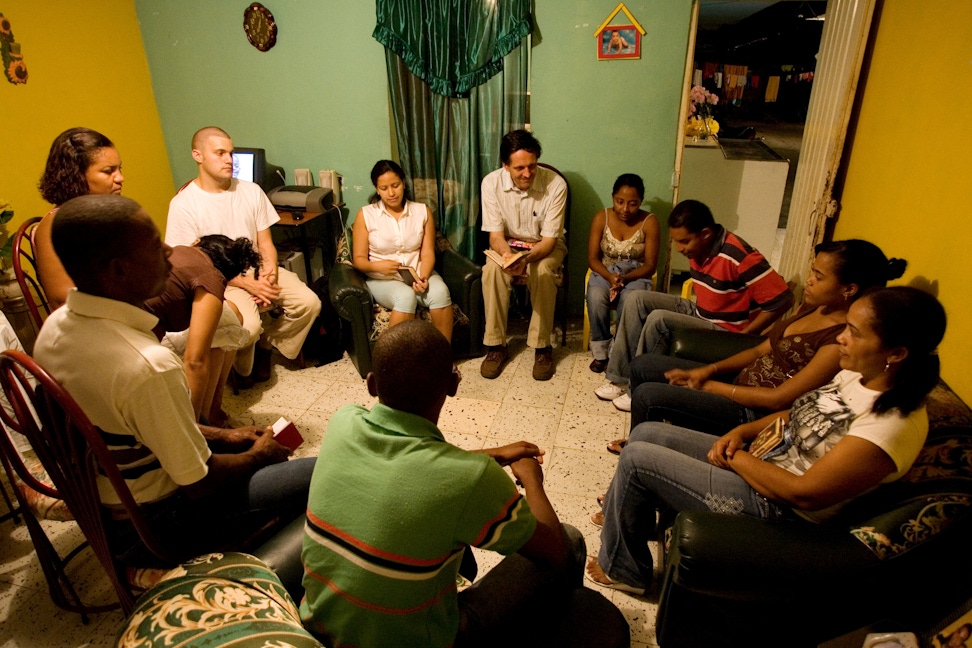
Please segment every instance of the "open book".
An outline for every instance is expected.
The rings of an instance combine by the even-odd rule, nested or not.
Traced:
[[[521,250],[514,253],[508,258],[506,259],[500,254],[491,249],[487,249],[484,251],[487,258],[491,260],[502,268],[507,268],[511,266],[515,263],[522,257],[529,253],[529,250]]]

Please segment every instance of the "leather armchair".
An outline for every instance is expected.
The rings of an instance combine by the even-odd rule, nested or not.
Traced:
[[[771,521],[699,511],[679,512],[672,530],[666,558],[662,560],[662,578],[656,624],[657,643],[664,648],[683,646],[809,646],[888,618],[900,629],[918,632],[936,623],[972,594],[972,443],[972,413],[943,382],[929,396],[928,411],[932,429],[925,446],[911,470],[898,482],[887,484],[849,504],[830,524],[818,525],[802,521]],[[691,332],[693,354],[719,348]]]
[[[485,325],[481,275],[481,267],[449,247],[442,250],[445,239],[440,237],[437,246],[436,270],[442,277],[449,289],[454,305],[459,308],[453,332],[452,345],[456,358],[477,357],[484,355],[483,340]],[[371,369],[371,346],[382,329],[380,324],[376,325],[376,305],[365,283],[365,275],[341,259],[348,251],[348,245],[343,241],[339,246],[338,261],[332,268],[329,283],[329,291],[331,302],[340,316],[349,323],[348,353],[360,375],[364,378]]]

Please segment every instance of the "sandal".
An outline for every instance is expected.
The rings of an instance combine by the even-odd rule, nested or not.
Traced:
[[[589,521],[594,525],[598,527],[603,527],[604,516],[602,511],[599,510],[589,516]]]
[[[606,446],[608,451],[613,454],[619,455],[627,443],[627,439],[619,439],[611,442]]]
[[[615,581],[609,578],[597,562],[596,557],[589,557],[585,572],[585,578],[596,585],[608,589],[612,589],[640,596],[645,594],[645,588],[640,588]],[[597,568],[600,573],[598,578],[604,578],[607,582],[603,582],[594,578],[591,573],[592,562]]]

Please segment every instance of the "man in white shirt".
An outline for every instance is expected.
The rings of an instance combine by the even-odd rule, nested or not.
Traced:
[[[550,338],[553,321],[560,270],[567,248],[564,239],[564,225],[567,185],[559,175],[536,164],[542,152],[540,143],[527,130],[517,130],[507,133],[502,139],[500,152],[502,167],[488,174],[481,183],[483,231],[488,232],[490,248],[506,260],[515,253],[510,243],[530,250],[506,269],[488,258],[483,270],[482,277],[486,322],[484,341],[488,353],[480,368],[485,378],[497,378],[507,357],[506,333],[512,277],[525,275],[533,309],[526,344],[536,350],[532,377],[537,380],[549,380],[554,372]]]
[[[152,330],[158,319],[142,308],[144,301],[160,293],[168,277],[170,248],[162,243],[157,227],[136,202],[121,196],[89,195],[70,200],[61,207],[51,228],[54,249],[77,288],[69,291],[66,304],[45,320],[34,350],[36,359],[67,390],[104,437],[134,497],[161,542],[174,553],[188,555],[212,551],[242,537],[240,530],[259,528],[265,520],[278,516],[290,520],[304,512],[314,461],[287,460],[291,450],[275,442],[271,428],[220,429],[196,424],[182,361],[171,350],[161,345]],[[119,557],[137,562],[144,549],[128,519],[114,519],[108,524],[112,548]],[[108,481],[99,479],[100,500],[111,509],[120,503]]]
[[[233,178],[232,140],[226,132],[216,127],[206,127],[196,132],[192,139],[192,155],[199,168],[198,176],[182,188],[170,202],[165,240],[169,246],[190,245],[203,235],[220,234],[233,238],[249,238],[261,255],[262,262],[258,278],[249,272],[228,282],[225,298],[237,306],[243,316],[243,324],[260,350],[257,379],[269,379],[270,345],[274,346],[288,359],[296,358],[321,309],[320,299],[295,274],[277,265],[277,254],[269,228],[280,219],[269,200],[258,185]],[[240,350],[236,365],[238,373],[248,376],[252,370],[253,350]],[[283,314],[271,320],[264,330],[260,311],[275,305],[283,308]]]

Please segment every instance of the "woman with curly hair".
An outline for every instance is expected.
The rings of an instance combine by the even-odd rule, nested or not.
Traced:
[[[38,186],[43,198],[55,206],[42,220],[35,230],[34,243],[39,279],[52,311],[64,303],[68,291],[74,285],[54,251],[51,239],[51,224],[58,207],[66,201],[79,196],[90,194],[121,194],[123,180],[121,159],[113,143],[106,136],[88,128],[72,128],[61,133],[54,141],[51,147],[44,172]]]
[[[145,302],[145,309],[160,319],[154,331],[161,341],[182,356],[195,416],[202,422],[222,427],[227,423],[227,416],[221,407],[223,389],[238,348],[247,344],[250,336],[242,326],[242,316],[224,301],[224,292],[227,282],[253,268],[259,273],[260,256],[246,237],[233,240],[223,235],[203,236],[191,246],[175,246],[169,259],[171,267],[165,287],[159,295]]]

